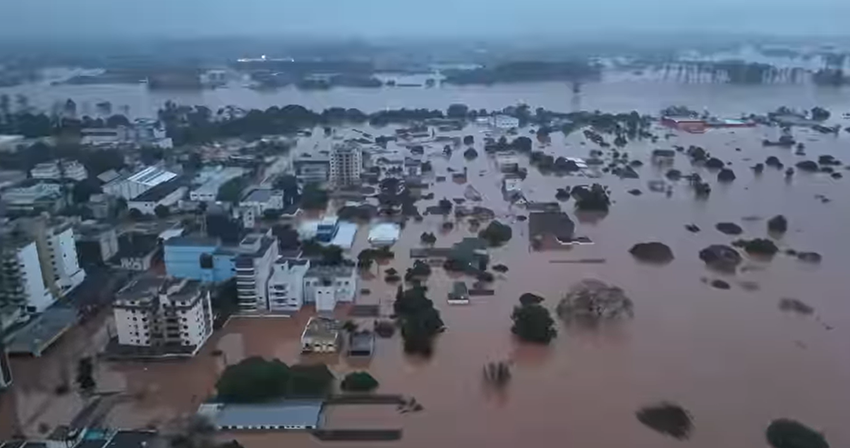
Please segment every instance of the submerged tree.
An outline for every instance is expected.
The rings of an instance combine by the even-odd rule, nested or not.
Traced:
[[[554,321],[551,317],[549,310],[537,303],[529,303],[515,307],[511,317],[513,321],[512,332],[523,341],[528,342],[542,344],[548,344],[556,337],[557,332],[554,326]]]
[[[621,288],[609,285],[601,281],[592,279],[585,279],[574,285],[559,303],[556,309],[559,316],[565,321],[582,320],[593,323],[605,320],[633,317],[633,302],[625,294]]]
[[[485,365],[483,369],[483,376],[486,383],[499,388],[506,386],[512,376],[509,363],[504,361],[498,362],[490,362]]]

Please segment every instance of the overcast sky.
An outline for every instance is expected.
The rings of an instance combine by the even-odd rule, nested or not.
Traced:
[[[573,0],[37,0],[0,0],[0,37],[70,36],[185,37],[235,35],[286,35],[301,34],[336,37],[435,36],[479,36],[603,34],[609,32],[662,32],[679,31],[757,33],[801,35],[850,35],[846,23],[850,16],[850,0],[588,0],[580,2]]]

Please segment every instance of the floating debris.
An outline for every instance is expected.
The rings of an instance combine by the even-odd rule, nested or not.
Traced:
[[[782,298],[779,303],[779,309],[785,312],[791,312],[803,315],[810,315],[814,312],[814,308],[807,304],[797,299],[791,298]]]

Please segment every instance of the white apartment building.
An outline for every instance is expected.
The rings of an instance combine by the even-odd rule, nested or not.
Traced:
[[[149,166],[129,176],[122,176],[111,181],[103,186],[103,192],[117,197],[121,197],[128,201],[134,199],[152,188],[176,178],[177,174],[163,169],[156,166]]]
[[[42,265],[39,259],[39,254],[35,241],[31,238],[18,234],[7,233],[0,237],[0,327],[6,327],[28,314],[39,313],[43,311],[55,302],[55,298],[46,284],[42,272]]]
[[[305,277],[310,267],[310,261],[306,259],[290,259],[281,257],[273,266],[272,276],[269,281],[268,293],[269,299],[270,311],[275,312],[295,312],[301,309],[304,304],[304,289]]]
[[[113,305],[115,322],[119,344],[140,347],[156,347],[161,354],[195,354],[213,332],[213,317],[209,291],[200,281],[156,276],[144,276],[134,280],[117,293]]]
[[[360,185],[363,162],[363,155],[360,146],[355,143],[347,143],[334,145],[330,155],[330,170],[329,179],[332,185],[336,187],[343,187]]]
[[[32,178],[36,179],[53,180],[60,180],[67,179],[77,181],[85,180],[88,176],[88,172],[84,166],[75,160],[65,160],[63,161],[54,161],[37,164],[30,172]]]
[[[42,233],[46,247],[46,251],[39,247],[42,270],[49,285],[51,280],[55,283],[54,292],[58,297],[63,297],[78,286],[85,280],[86,272],[80,267],[77,253],[73,227],[70,222],[53,225],[42,219],[43,230],[36,223],[33,231],[37,246],[41,246]]]
[[[279,254],[278,244],[275,238],[261,234],[250,234],[241,241],[236,255],[233,260],[236,271],[236,281],[238,302],[240,310],[244,312],[266,311],[270,309],[268,298],[268,288],[269,280],[272,276],[272,267]]]
[[[311,266],[304,277],[304,303],[314,303],[316,308],[317,312],[332,312],[339,302],[354,302],[358,288],[358,280],[356,269],[352,266]]]

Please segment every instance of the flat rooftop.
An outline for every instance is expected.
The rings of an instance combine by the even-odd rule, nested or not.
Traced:
[[[69,329],[77,323],[77,311],[73,308],[60,305],[55,305],[42,313],[15,333],[6,344],[9,353],[38,355],[47,348]]]
[[[339,332],[340,324],[336,319],[315,316],[310,318],[301,336],[304,337],[330,339],[336,338]]]
[[[285,428],[290,427],[315,429],[319,427],[324,402],[316,400],[288,400],[283,402],[259,404],[206,404],[201,406],[198,413],[208,417],[216,427],[230,429],[252,429]]]

